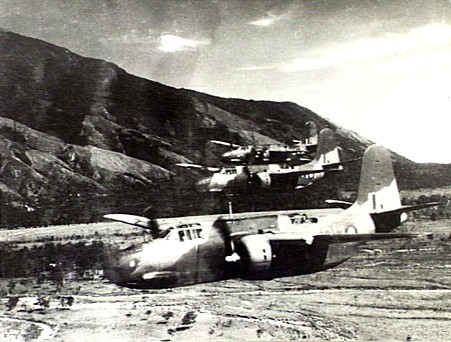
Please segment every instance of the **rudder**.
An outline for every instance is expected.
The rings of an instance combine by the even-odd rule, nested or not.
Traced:
[[[305,127],[307,128],[308,133],[307,137],[304,142],[306,146],[307,145],[317,145],[318,143],[318,129],[316,123],[312,121],[309,121],[305,123]]]
[[[401,208],[401,203],[397,184],[394,173],[390,152],[384,147],[380,145],[373,145],[366,149],[363,157],[356,205],[365,206],[369,213],[380,213],[395,210]]]
[[[340,162],[338,147],[336,141],[335,133],[329,128],[325,128],[319,132],[318,142],[317,149],[314,161],[322,165],[335,164]]]

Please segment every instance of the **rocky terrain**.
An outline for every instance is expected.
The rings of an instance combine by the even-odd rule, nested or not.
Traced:
[[[221,149],[208,144],[209,139],[219,139],[244,144],[305,138],[304,123],[313,119],[319,128],[330,127],[337,132],[343,159],[359,157],[371,142],[357,134],[335,124],[296,104],[221,98],[189,90],[173,88],[129,74],[114,64],[77,55],[64,48],[13,33],[0,30],[0,200],[1,226],[42,225],[61,223],[97,221],[104,213],[115,211],[138,213],[152,204],[161,215],[199,214],[224,210],[227,199],[200,196],[192,192],[193,181],[201,175],[193,171],[176,170],[175,163],[198,162],[211,165],[217,162]],[[294,207],[319,205],[326,197],[339,196],[341,191],[354,190],[358,176],[358,165],[349,165],[344,173],[320,182],[314,188],[303,191],[302,196],[291,192],[234,198],[236,210],[285,209],[287,202]],[[447,165],[418,165],[393,153],[401,187],[408,188],[446,185],[451,183],[451,167]]]
[[[252,341],[283,340],[342,340],[447,341],[451,332],[451,272],[449,220],[442,219],[433,221],[423,218],[408,222],[400,230],[434,233],[429,237],[374,242],[360,246],[360,251],[349,260],[336,268],[310,275],[276,279],[268,281],[246,281],[237,279],[164,290],[136,290],[118,287],[104,279],[97,260],[101,242],[118,244],[142,240],[142,236],[131,234],[131,229],[117,223],[106,223],[21,229],[0,232],[0,238],[9,243],[0,248],[0,332],[0,341],[77,341],[86,339],[87,334],[91,341],[200,341],[248,340]],[[39,253],[40,257],[27,257],[27,253],[15,254],[22,262],[8,262],[8,257],[21,251]],[[39,276],[32,276],[38,270]]]

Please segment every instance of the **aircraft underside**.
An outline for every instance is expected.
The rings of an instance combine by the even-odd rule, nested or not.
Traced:
[[[325,245],[316,246],[307,244],[303,241],[295,240],[279,241],[270,241],[271,254],[266,261],[258,262],[252,262],[244,249],[237,245],[235,250],[241,259],[235,262],[225,262],[226,255],[216,255],[216,260],[209,259],[210,263],[204,263],[205,258],[199,259],[189,262],[181,260],[171,267],[166,269],[160,268],[148,269],[136,274],[129,273],[125,271],[106,267],[105,276],[113,282],[121,286],[144,289],[158,289],[184,286],[236,278],[251,280],[268,280],[276,278],[309,274],[325,270],[336,266],[349,259],[356,250],[358,244],[352,243]],[[130,258],[129,264],[136,259]]]

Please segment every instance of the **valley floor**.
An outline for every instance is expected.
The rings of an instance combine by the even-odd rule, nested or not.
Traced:
[[[115,341],[260,340],[348,340],[447,341],[451,335],[451,256],[450,221],[411,221],[404,229],[433,232],[435,237],[373,243],[363,246],[359,253],[339,267],[312,275],[263,281],[250,281],[232,280],[167,290],[134,290],[116,287],[98,274],[91,279],[77,280],[66,279],[60,287],[47,280],[39,284],[35,279],[22,279],[6,278],[0,279],[0,289],[3,293],[0,302],[0,341],[15,341]]]

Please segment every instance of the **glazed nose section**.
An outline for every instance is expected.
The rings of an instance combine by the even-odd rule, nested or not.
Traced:
[[[210,177],[202,179],[196,183],[196,187],[197,191],[202,192],[208,192],[210,189],[210,185],[212,181],[212,177]]]

